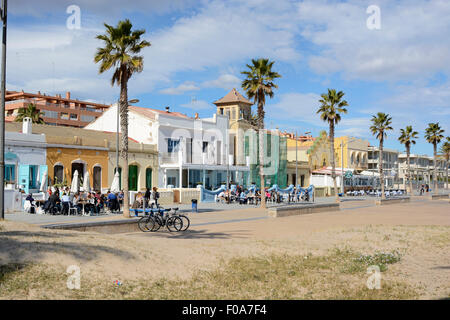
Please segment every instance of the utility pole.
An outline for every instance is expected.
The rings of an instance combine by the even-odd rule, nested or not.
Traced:
[[[344,153],[343,142],[341,139],[341,191],[344,196],[344,190],[345,186],[344,183]]]
[[[297,187],[298,175],[298,135],[297,130],[295,134],[296,146],[296,171],[295,178],[296,176],[295,182],[295,186],[293,187]]]
[[[1,90],[0,113],[0,178],[1,186],[0,195],[0,220],[4,220],[4,176],[5,170],[4,155],[5,133],[5,106],[6,84],[6,59],[7,27],[7,0],[2,0],[2,7],[0,13],[1,19],[3,23],[2,44],[2,54],[1,77]]]

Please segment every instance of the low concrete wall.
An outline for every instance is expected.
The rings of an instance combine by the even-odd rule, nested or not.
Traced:
[[[316,213],[320,212],[339,211],[340,207],[338,203],[328,203],[326,204],[314,204],[294,205],[290,205],[278,207],[269,208],[268,212],[270,217],[283,217],[297,215]]]
[[[191,204],[191,200],[194,199],[196,199],[199,203],[200,201],[200,189],[194,188],[184,188],[182,189],[181,190],[181,202],[179,203],[186,204]]]
[[[96,232],[101,233],[112,234],[132,232],[140,231],[137,223],[138,219],[133,218],[129,220],[103,221],[99,222],[79,223],[60,224],[50,225],[45,225],[41,228],[51,229],[55,229],[70,230],[84,232]]]
[[[429,200],[434,200],[449,199],[449,194],[433,194],[429,196]]]
[[[379,199],[375,200],[375,204],[378,205],[385,205],[401,203],[406,202],[410,202],[410,198],[409,196],[407,197],[399,197],[383,199]]]

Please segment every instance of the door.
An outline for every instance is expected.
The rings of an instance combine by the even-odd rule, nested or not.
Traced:
[[[93,189],[97,191],[101,191],[101,167],[96,166],[96,167],[93,168]]]
[[[75,171],[78,171],[78,175],[79,185],[81,185],[81,179],[84,175],[84,164],[80,163],[72,163],[72,170],[71,177],[71,181],[73,180],[73,176]]]
[[[132,191],[137,191],[138,173],[138,167],[135,165],[130,165],[129,168],[129,190]]]
[[[19,185],[24,189],[25,193],[28,193],[29,191],[29,180],[30,166],[28,165],[19,165]]]
[[[147,168],[146,171],[146,188],[151,189],[152,187],[152,168]]]

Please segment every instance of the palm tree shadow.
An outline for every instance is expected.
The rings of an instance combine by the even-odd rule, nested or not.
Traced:
[[[162,237],[166,238],[175,239],[221,239],[242,238],[246,238],[248,234],[245,230],[228,232],[209,232],[206,230],[188,230],[186,231],[178,232],[160,231],[155,233],[151,233],[152,236]],[[147,233],[142,235],[148,235]]]
[[[75,235],[62,233],[55,233],[39,231],[35,232],[25,231],[9,231],[7,232],[0,232],[0,283],[6,273],[17,271],[25,267],[32,262],[38,262],[44,258],[46,254],[57,253],[72,257],[81,262],[86,262],[94,260],[102,254],[107,254],[120,257],[125,260],[134,259],[134,255],[122,250],[116,248],[95,244],[88,244],[84,243],[59,241],[57,239],[75,237]]]

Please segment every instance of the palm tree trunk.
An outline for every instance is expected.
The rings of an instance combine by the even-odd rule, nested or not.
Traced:
[[[384,182],[383,163],[383,144],[384,136],[383,138],[384,133],[382,133],[381,136],[379,148],[379,165],[378,163],[379,169],[380,180],[381,190],[381,199],[385,199],[385,191]]]
[[[259,161],[260,169],[259,167],[260,181],[260,190],[261,200],[260,207],[262,208],[266,208],[265,193],[264,169],[264,113],[264,106],[261,101],[258,104],[258,124],[259,146]]]
[[[434,150],[434,184],[434,193],[436,194],[438,193],[438,189],[437,172],[437,143],[435,143],[433,144]]]
[[[334,122],[330,122],[329,126],[329,130],[330,138],[329,136],[330,146],[330,159],[332,170],[332,176],[334,187],[335,196],[336,202],[339,202],[339,197],[337,187],[336,177],[335,166],[335,162],[334,143]]]
[[[407,164],[408,180],[408,184],[409,188],[408,192],[411,196],[412,194],[412,183],[410,167],[410,146],[408,145],[406,146],[407,156]]]
[[[446,163],[446,189],[448,189],[448,184],[449,186],[448,181],[448,167],[449,165],[448,158],[445,163]]]
[[[123,200],[123,217],[130,218],[129,207],[129,177],[128,154],[128,106],[127,83],[127,78],[124,73],[121,83],[120,102],[119,100],[120,108],[120,115],[121,137],[121,145],[120,156],[122,160],[123,169],[122,170],[124,199]]]

